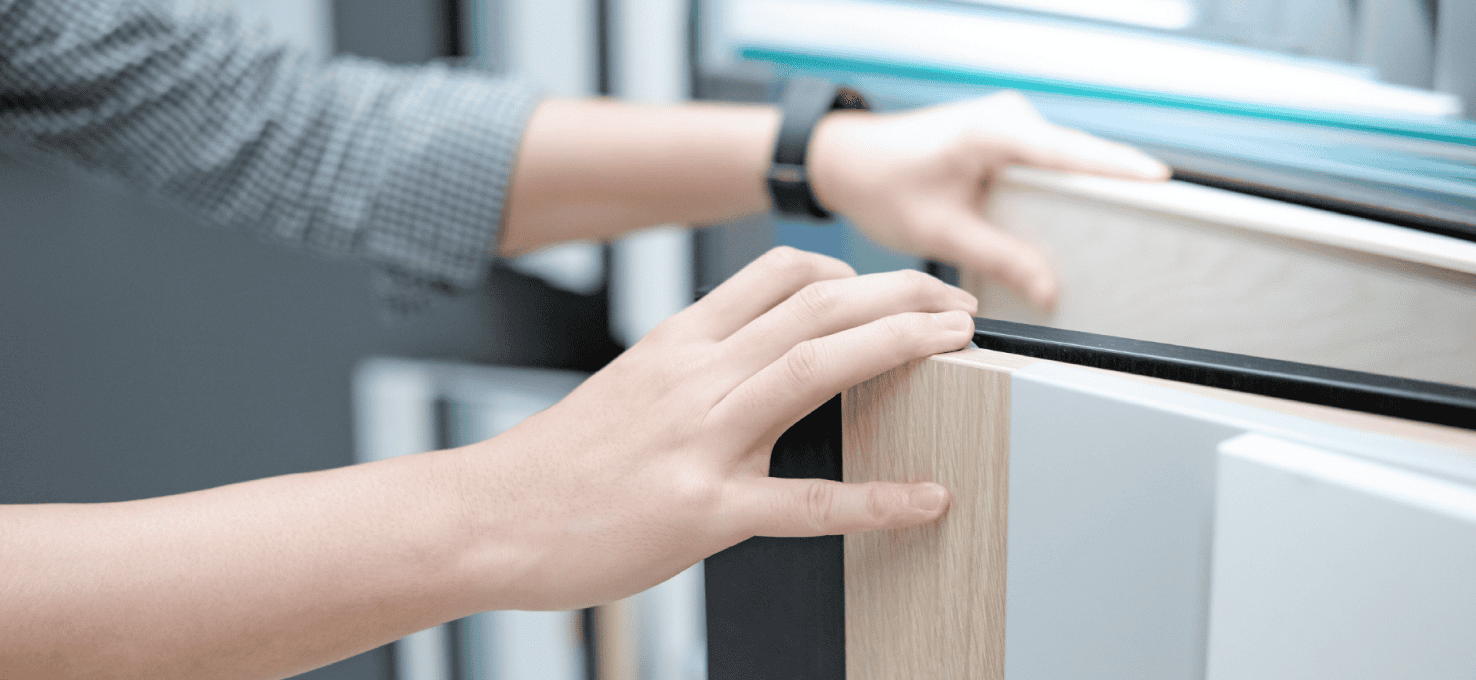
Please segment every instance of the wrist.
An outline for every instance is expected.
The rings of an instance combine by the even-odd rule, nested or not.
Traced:
[[[531,523],[517,514],[519,494],[506,487],[511,471],[505,468],[500,470],[490,462],[509,458],[506,452],[487,450],[500,443],[494,439],[461,448],[425,454],[437,458],[436,495],[446,500],[446,515],[458,526],[447,558],[451,568],[453,586],[463,599],[477,604],[477,611],[497,609],[536,609],[536,575],[541,558],[538,542],[521,530]]]
[[[815,128],[808,150],[809,178],[811,189],[820,205],[826,210],[852,218],[851,197],[856,184],[854,176],[867,163],[861,148],[861,132],[876,115],[866,111],[835,111],[822,118]]]
[[[782,101],[782,120],[775,145],[773,159],[767,177],[767,185],[776,211],[782,218],[825,223],[831,221],[834,216],[816,196],[810,177],[814,166],[810,154],[816,131],[829,115],[841,110],[867,110],[868,105],[864,97],[854,89],[821,79],[807,76],[796,76],[787,84]]]

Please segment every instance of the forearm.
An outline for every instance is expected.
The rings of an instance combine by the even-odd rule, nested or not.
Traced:
[[[530,121],[514,173],[498,251],[508,255],[567,240],[607,238],[635,228],[673,222],[689,224],[708,223],[759,212],[769,207],[764,182],[780,117],[773,107],[707,104],[672,106],[644,106],[605,101],[554,100],[542,102]]]
[[[0,138],[117,178],[178,203],[214,223],[256,231],[276,241],[365,262],[377,268],[382,301],[393,310],[411,311],[446,293],[475,287],[483,277],[502,213],[514,156],[538,94],[530,85],[434,65],[406,69],[343,56],[323,63],[300,50],[255,39],[224,12],[176,14],[173,3],[130,0],[51,0],[37,3],[0,0]]]
[[[446,451],[341,469],[273,478],[169,497],[120,504],[0,506],[0,677],[12,680],[31,678],[283,678],[388,642],[427,626],[493,607],[501,586],[517,572],[515,551],[486,550],[487,532],[472,531],[462,486],[465,451]]]

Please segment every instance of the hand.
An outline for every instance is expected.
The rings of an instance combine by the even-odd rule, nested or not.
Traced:
[[[1019,93],[1009,92],[974,100],[893,114],[838,112],[827,116],[816,129],[808,158],[812,186],[821,204],[850,218],[869,237],[885,246],[974,269],[994,277],[1041,306],[1051,306],[1057,296],[1057,284],[1048,263],[1033,247],[992,227],[982,219],[989,182],[1004,167],[1014,164],[1142,181],[1162,181],[1169,177],[1169,168],[1134,149],[1049,123]]]
[[[796,421],[843,389],[911,360],[965,347],[973,335],[974,297],[914,270],[857,277],[846,263],[782,247],[766,254],[686,310],[667,320],[557,405],[496,438],[461,450],[467,469],[482,470],[461,478],[470,508],[482,508],[473,533],[497,546],[482,552],[492,563],[480,572],[508,574],[503,596],[485,604],[499,608],[563,609],[613,600],[654,586],[713,553],[753,536],[814,536],[910,526],[940,519],[951,501],[949,492],[938,484],[848,483],[768,478],[769,458],[777,438]]]

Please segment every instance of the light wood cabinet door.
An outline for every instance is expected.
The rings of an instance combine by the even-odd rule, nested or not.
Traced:
[[[1368,411],[1389,405],[1399,418],[1253,394],[1264,387],[1241,360],[1238,391],[971,348],[906,365],[852,388],[789,431],[776,448],[770,473],[856,481],[939,481],[954,491],[955,503],[940,523],[914,529],[811,539],[753,539],[714,556],[706,563],[710,680],[928,678],[1237,680],[1256,677],[1382,678],[1381,669],[1405,668],[1421,679],[1476,678],[1476,580],[1460,577],[1476,568],[1476,430],[1418,422],[1419,418],[1476,427],[1476,389],[1408,383],[1412,401],[1346,400]],[[1208,367],[1180,366],[1187,380],[1204,378]],[[1352,376],[1348,380],[1381,389],[1379,376]],[[1338,378],[1319,367],[1303,367],[1320,380]],[[1359,655],[1399,662],[1357,663]]]
[[[847,536],[844,540],[846,676],[852,680],[879,678],[1159,678],[1181,680],[1204,678],[1211,649],[1211,591],[1256,590],[1247,576],[1256,560],[1277,558],[1275,549],[1247,552],[1243,534],[1236,552],[1216,563],[1216,503],[1223,445],[1248,434],[1317,447],[1389,472],[1434,479],[1476,497],[1476,433],[986,351],[970,350],[907,365],[847,391],[843,398],[842,464],[846,481],[939,481],[954,490],[955,504],[944,521],[925,528]],[[1425,579],[1432,573],[1476,573],[1476,551],[1452,551],[1445,544],[1404,541],[1402,547],[1429,546],[1379,578]],[[1418,611],[1433,622],[1428,634],[1468,640],[1476,636],[1467,587]],[[1347,678],[1343,666],[1306,653],[1282,666],[1255,665],[1264,677]],[[1383,621],[1344,621],[1347,639],[1375,645],[1370,654],[1417,656],[1407,640],[1372,635]],[[1245,613],[1226,609],[1217,668],[1235,669],[1235,655],[1247,655]],[[1329,611],[1303,611],[1292,628],[1330,628]],[[1476,656],[1456,653],[1459,674],[1420,677],[1476,677]],[[1374,504],[1367,510],[1393,522],[1400,508]],[[1334,554],[1302,556],[1306,562],[1334,568]],[[1363,593],[1349,592],[1344,614],[1358,610]],[[1443,533],[1447,539],[1476,530],[1476,514],[1468,526]],[[1253,676],[1227,670],[1212,676],[1218,680]],[[1452,632],[1433,621],[1464,626]]]
[[[1019,169],[1003,175],[992,193],[985,217],[994,225],[1031,243],[1044,253],[1060,277],[1062,296],[1056,308],[1045,312],[977,276],[964,275],[963,286],[979,296],[984,317],[1476,387],[1476,243],[1238,193],[1177,182],[1153,185]]]

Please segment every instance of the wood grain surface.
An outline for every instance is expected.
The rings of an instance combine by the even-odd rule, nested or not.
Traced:
[[[952,489],[956,498],[948,516],[939,523],[920,528],[845,536],[845,557],[847,677],[853,680],[959,677],[986,680],[1003,678],[1009,417],[1009,365],[986,369],[974,364],[927,360],[908,364],[847,391],[843,396],[843,466],[845,481],[937,481]]]
[[[844,544],[846,675],[853,680],[905,678],[976,678],[998,680],[1004,678],[1012,377],[1016,371],[1053,363],[994,351],[970,349],[907,364],[848,390],[842,397],[842,452],[844,481],[937,481],[952,490],[956,502],[940,523],[920,528],[845,536]],[[1094,369],[1081,369],[1280,413],[1359,430],[1463,449],[1476,455],[1476,433],[1295,402]],[[1074,418],[1063,416],[1061,427],[1076,427]]]
[[[986,211],[991,223],[1041,248],[1060,276],[1063,291],[1057,308],[1048,312],[1032,307],[1002,287],[965,273],[963,285],[981,298],[980,316],[1476,387],[1476,244],[1219,190],[1178,184],[1145,185],[1033,173],[1013,173],[1000,182]]]

